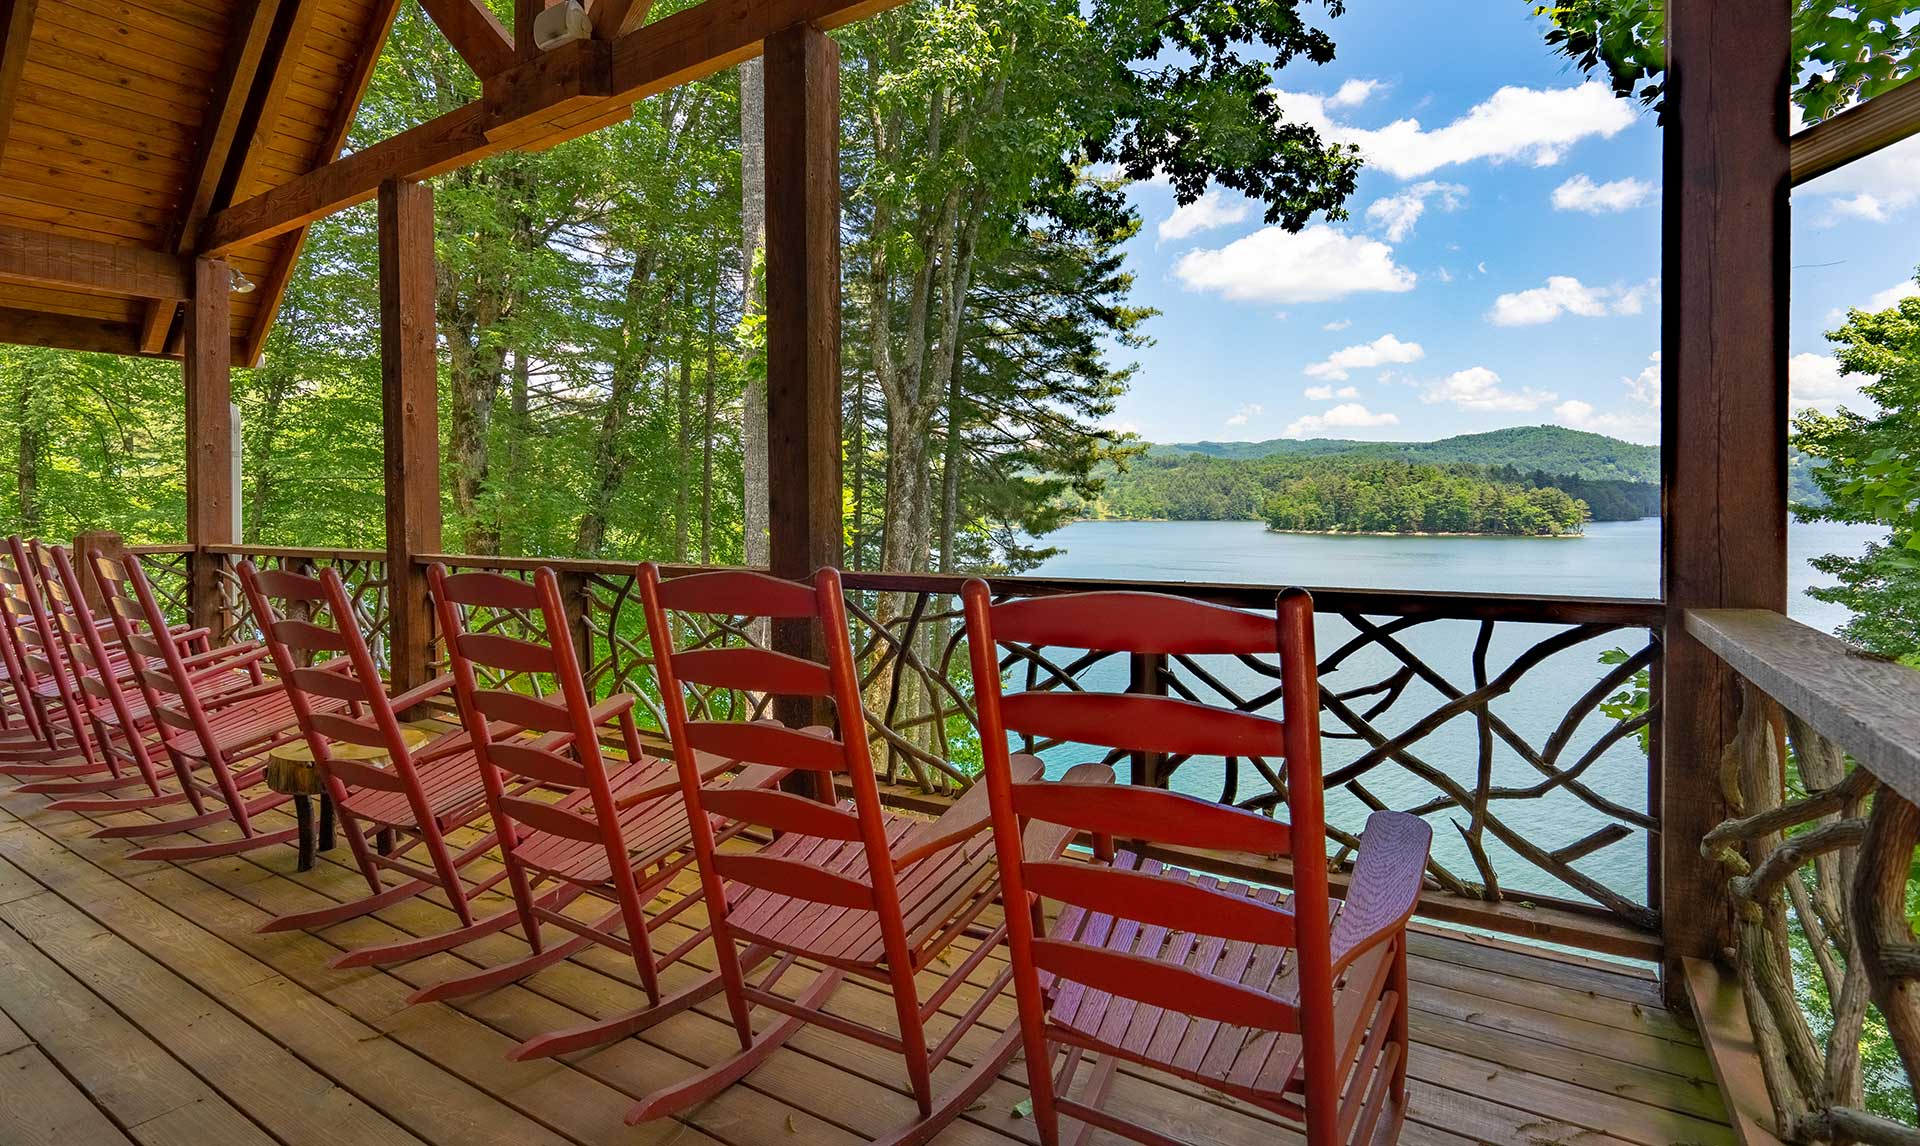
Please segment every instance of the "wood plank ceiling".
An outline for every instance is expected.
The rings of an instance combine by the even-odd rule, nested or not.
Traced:
[[[209,214],[301,176],[337,157],[391,22],[397,0],[0,0],[0,247],[0,341],[122,353],[179,354],[181,331],[168,263],[193,251]],[[227,254],[229,262],[257,288],[232,297],[235,365],[255,363],[304,236],[296,230]]]

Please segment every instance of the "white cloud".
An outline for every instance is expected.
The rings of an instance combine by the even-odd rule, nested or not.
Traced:
[[[1853,308],[1871,313],[1875,313],[1889,309],[1908,297],[1920,297],[1920,280],[1907,280],[1875,293],[1866,300]],[[1826,322],[1837,327],[1847,321],[1848,308],[1837,307],[1826,314]]]
[[[1350,236],[1321,223],[1294,234],[1277,227],[1266,227],[1218,249],[1198,249],[1181,257],[1174,271],[1189,289],[1217,292],[1230,300],[1297,302],[1327,301],[1360,292],[1404,292],[1414,288],[1417,275],[1394,262],[1392,248],[1377,240]]]
[[[1242,222],[1251,214],[1251,204],[1242,197],[1235,196],[1231,201],[1219,190],[1209,190],[1192,203],[1180,206],[1168,217],[1158,224],[1157,233],[1161,241],[1184,239],[1199,232]]]
[[[1476,366],[1453,373],[1428,388],[1421,396],[1426,403],[1450,403],[1463,409],[1494,411],[1529,411],[1555,399],[1556,394],[1523,387],[1517,392],[1503,389],[1499,375],[1486,367]]]
[[[1326,99],[1326,106],[1336,108],[1345,108],[1358,106],[1366,102],[1382,85],[1378,80],[1356,78],[1345,81],[1335,93]]]
[[[1598,412],[1591,402],[1571,398],[1555,406],[1552,410],[1557,423],[1573,428],[1643,442],[1652,442],[1658,437],[1658,409],[1660,397],[1660,356],[1658,351],[1649,357],[1649,364],[1632,377],[1623,377],[1621,381],[1630,404],[1626,410],[1604,413]]]
[[[1887,223],[1920,202],[1920,136],[1914,136],[1875,152],[1795,188],[1793,193],[1797,207],[1804,201],[1824,206],[1824,216],[1816,220],[1829,225],[1847,219]]]
[[[1871,409],[1875,405],[1859,391],[1860,384],[1867,379],[1858,376],[1851,378],[1842,374],[1839,362],[1832,356],[1800,352],[1789,359],[1789,380],[1790,404],[1797,407],[1818,407],[1829,411],[1842,404]]]
[[[1595,214],[1626,211],[1648,202],[1656,192],[1654,184],[1634,178],[1627,178],[1602,184],[1596,183],[1585,174],[1577,174],[1561,184],[1551,193],[1552,204],[1557,209]]]
[[[1425,356],[1424,348],[1418,343],[1402,341],[1390,332],[1371,342],[1342,348],[1323,361],[1310,364],[1303,370],[1308,376],[1339,381],[1348,379],[1352,369],[1366,369],[1392,364],[1405,364],[1418,361]]]
[[[1352,319],[1341,319],[1322,324],[1321,329],[1331,332],[1336,332],[1346,330],[1352,326]]]
[[[1638,314],[1643,310],[1645,300],[1657,286],[1658,279],[1630,287],[1590,287],[1571,276],[1550,276],[1542,287],[1499,295],[1487,316],[1489,321],[1502,326],[1531,325],[1550,322],[1566,314],[1595,318],[1608,314]]]
[[[1260,404],[1245,404],[1238,408],[1235,413],[1226,419],[1225,424],[1230,427],[1244,426],[1254,417],[1261,415],[1264,411]]]
[[[1288,116],[1315,127],[1325,139],[1357,145],[1371,166],[1403,179],[1417,178],[1447,166],[1481,160],[1497,162],[1524,160],[1541,167],[1558,163],[1573,144],[1590,137],[1611,138],[1635,122],[1636,113],[1628,101],[1618,100],[1607,85],[1596,81],[1556,90],[1506,86],[1444,126],[1427,131],[1416,118],[1404,118],[1374,130],[1335,122],[1328,114],[1336,102],[1314,94],[1279,91],[1274,92]]]
[[[1372,428],[1399,424],[1398,416],[1389,412],[1376,413],[1357,403],[1346,403],[1332,408],[1323,414],[1307,415],[1289,424],[1285,431],[1286,436],[1296,438],[1322,435],[1332,429]]]
[[[1356,387],[1346,386],[1337,389],[1330,385],[1320,385],[1306,388],[1302,393],[1307,399],[1319,401],[1330,401],[1336,398],[1349,399],[1358,398],[1360,393]]]
[[[1413,185],[1398,194],[1377,199],[1367,208],[1366,217],[1370,223],[1385,230],[1387,241],[1397,243],[1409,236],[1426,209],[1428,198],[1437,199],[1441,209],[1448,211],[1457,210],[1468,189],[1458,184],[1427,180]]]

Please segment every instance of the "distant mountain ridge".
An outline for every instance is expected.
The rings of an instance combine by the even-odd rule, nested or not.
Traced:
[[[1305,458],[1332,456],[1377,459],[1395,459],[1421,463],[1494,466],[1595,480],[1659,483],[1660,461],[1657,447],[1628,442],[1600,434],[1549,425],[1510,428],[1425,442],[1368,441],[1336,439],[1277,439],[1255,442],[1200,442],[1153,445],[1149,456],[1199,455],[1229,460],[1248,460],[1281,456]]]

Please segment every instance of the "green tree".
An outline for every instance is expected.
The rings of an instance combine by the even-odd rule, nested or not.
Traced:
[[[1834,345],[1842,374],[1865,379],[1860,391],[1877,410],[1838,409],[1833,415],[1807,409],[1794,418],[1792,443],[1813,462],[1812,479],[1828,499],[1825,505],[1796,505],[1799,520],[1826,520],[1885,526],[1889,533],[1859,556],[1829,555],[1815,559],[1814,567],[1838,579],[1837,586],[1809,590],[1814,598],[1847,606],[1853,615],[1841,631],[1844,636],[1876,652],[1920,663],[1920,297],[1910,297],[1879,313],[1851,310],[1844,325],[1827,335]]]
[[[1809,122],[1817,122],[1859,100],[1868,99],[1912,78],[1915,68],[1913,52],[1920,43],[1920,5],[1910,0],[1866,0],[1837,4],[1827,0],[1794,0],[1790,74],[1801,78],[1790,96]],[[1527,0],[1534,13],[1547,19],[1546,41],[1585,72],[1602,71],[1622,98],[1635,98],[1660,113],[1664,99],[1666,0],[1563,0],[1554,4]]]

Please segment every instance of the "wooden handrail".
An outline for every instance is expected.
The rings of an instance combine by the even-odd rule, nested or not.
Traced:
[[[250,557],[254,556],[275,558],[332,561],[383,561],[387,558],[385,550],[365,549],[350,549],[232,544],[210,544],[205,547],[208,552],[223,555]]]
[[[1920,799],[1920,671],[1862,652],[1829,635],[1775,612],[1763,610],[1697,610],[1686,613],[1686,630],[1750,682],[1828,739],[1844,747],[1860,764],[1912,802]]]

